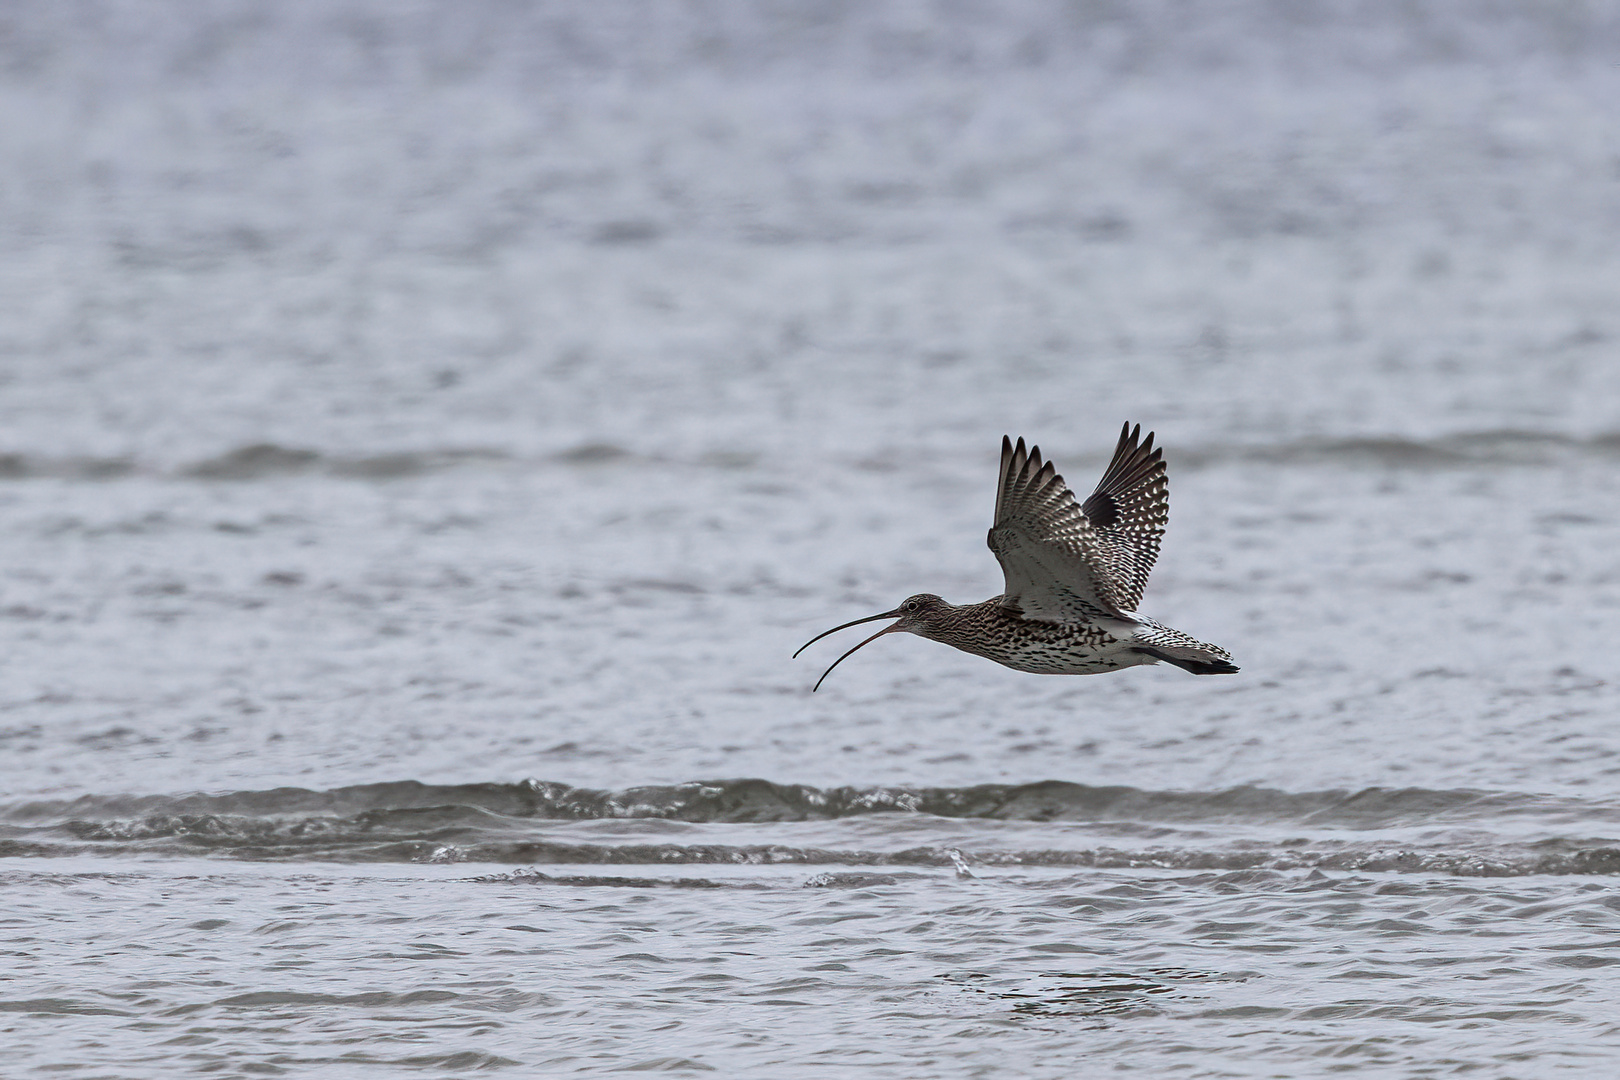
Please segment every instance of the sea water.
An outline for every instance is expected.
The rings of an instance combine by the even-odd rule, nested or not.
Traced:
[[[1620,510],[1620,9],[1127,4],[467,4],[15,3],[0,36],[0,1024],[4,1077],[542,1075],[639,1070],[685,1075],[935,1077],[1608,1075],[1620,1053]],[[1083,495],[1128,419],[1156,431],[1170,468],[1173,516],[1143,612],[1233,652],[1240,675],[1200,679],[1164,666],[1086,678],[1025,676],[911,636],[884,637],[808,692],[843,637],[788,659],[814,633],[925,591],[973,603],[1003,588],[985,544],[1001,435],[1036,441]]]

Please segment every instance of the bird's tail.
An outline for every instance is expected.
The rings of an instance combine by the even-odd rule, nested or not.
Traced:
[[[1145,622],[1135,633],[1133,645],[1136,651],[1159,661],[1172,664],[1194,674],[1205,675],[1237,673],[1240,669],[1232,662],[1232,656],[1219,646],[1199,641],[1179,631],[1150,622]]]

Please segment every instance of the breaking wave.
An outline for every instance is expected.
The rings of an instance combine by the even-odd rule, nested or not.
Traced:
[[[1493,876],[1620,873],[1620,843],[1589,835],[1620,819],[1620,807],[1545,796],[1472,790],[1386,789],[1292,793],[1248,786],[1209,792],[1168,792],[1055,781],[948,788],[817,787],[738,779],[606,791],[545,782],[432,785],[409,781],[315,791],[295,788],[172,796],[100,796],[16,803],[0,810],[0,856],[43,857],[79,854],[216,857],[265,861],[411,862],[670,866],[690,864],[948,868],[952,866],[1146,868],[1198,870],[1303,869]],[[589,832],[592,822],[680,822],[679,838]],[[952,839],[919,843],[918,822],[953,829]],[[859,823],[863,829],[825,828],[812,837],[786,823]],[[1499,833],[1509,821],[1521,826],[1513,839]]]
[[[1559,816],[1620,821],[1620,807],[1546,796],[1470,789],[1376,788],[1293,793],[1248,785],[1212,791],[1151,791],[1128,786],[1095,786],[1063,781],[957,787],[818,787],[745,778],[604,790],[543,781],[441,785],[404,781],[350,786],[323,791],[289,788],[214,794],[85,796],[77,799],[22,802],[0,809],[0,821],[59,821],[139,818],[156,820],[241,816],[269,819],[292,815],[349,816],[358,823],[377,825],[402,815],[415,822],[453,818],[471,823],[480,815],[570,820],[651,818],[697,823],[752,823],[821,820],[903,811],[940,817],[1035,821],[1249,822],[1372,828],[1498,818],[1504,815]]]

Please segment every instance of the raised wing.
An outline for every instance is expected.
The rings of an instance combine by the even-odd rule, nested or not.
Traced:
[[[1097,490],[1081,506],[1051,462],[1043,462],[1039,449],[1004,438],[995,520],[987,542],[1005,570],[1005,604],[1029,618],[1065,622],[1128,617],[1135,611],[1153,565],[1168,516],[1168,484],[1161,451],[1154,450],[1152,433],[1141,443],[1139,424],[1134,430],[1127,423]]]
[[[1152,568],[1156,562],[1169,515],[1168,476],[1161,449],[1155,449],[1153,432],[1141,441],[1139,426],[1124,425],[1112,459],[1096,489],[1080,507],[1101,539],[1108,565],[1108,574],[1119,599],[1134,611],[1139,604]]]

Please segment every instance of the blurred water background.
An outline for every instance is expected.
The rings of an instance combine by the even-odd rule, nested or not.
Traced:
[[[936,1077],[1605,1075],[1620,1054],[1620,689],[1620,4],[974,0],[744,3],[13,0],[0,13],[0,1033],[8,1077],[539,1075],[646,1070],[680,1075]],[[833,645],[787,659],[810,635],[923,590],[974,602],[1001,590],[984,537],[1001,434],[1037,440],[1083,491],[1127,418],[1157,431],[1171,467],[1172,526],[1143,610],[1235,653],[1242,675],[1202,680],[1162,666],[1085,679],[1026,676],[915,638],[885,638],[808,694]]]

